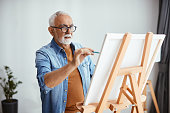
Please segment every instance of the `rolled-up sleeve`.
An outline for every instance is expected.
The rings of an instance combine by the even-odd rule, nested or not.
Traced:
[[[52,88],[47,87],[45,84],[44,79],[44,75],[52,71],[51,70],[50,60],[48,56],[45,52],[38,50],[36,53],[36,57],[35,61],[37,70],[37,77],[40,88],[42,93],[43,93],[47,94]]]

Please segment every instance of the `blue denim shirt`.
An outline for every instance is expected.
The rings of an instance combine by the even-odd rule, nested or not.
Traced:
[[[45,85],[44,80],[44,75],[49,72],[56,70],[62,67],[67,64],[67,57],[65,52],[64,49],[60,48],[54,40],[53,38],[52,40],[48,45],[44,46],[38,50],[36,52],[36,58],[35,62],[36,62],[37,73],[37,77],[40,88],[42,104],[42,113],[63,113],[65,110],[67,100],[68,82],[68,77],[61,83],[53,88],[50,88]],[[78,67],[78,69],[80,73],[82,81],[84,96],[86,97],[87,92],[90,84],[90,80],[93,74],[93,72],[95,67],[91,60],[89,56],[88,55]],[[75,50],[83,47],[79,44],[75,43],[71,43],[71,47],[74,53]]]

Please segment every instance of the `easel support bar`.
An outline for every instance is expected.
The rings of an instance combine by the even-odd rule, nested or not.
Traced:
[[[121,68],[118,74],[119,75],[127,75],[133,73],[138,73],[142,72],[143,68],[142,66],[132,66],[134,67],[122,68]]]

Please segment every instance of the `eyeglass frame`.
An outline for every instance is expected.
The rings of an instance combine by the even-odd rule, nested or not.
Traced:
[[[73,26],[75,25],[68,27],[67,26],[61,27],[51,26],[49,27],[56,28],[60,29],[63,33],[62,28],[66,27],[67,28],[66,32],[64,32],[65,34],[68,30],[69,29],[72,27],[76,28],[75,29],[75,30],[71,32],[75,32],[77,27],[78,26]]]

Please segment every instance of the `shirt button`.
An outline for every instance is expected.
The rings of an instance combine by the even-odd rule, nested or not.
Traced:
[[[47,92],[49,91],[44,91],[45,94],[49,93]]]
[[[65,100],[64,103],[66,102]]]
[[[67,90],[64,91],[67,92]]]
[[[66,58],[63,59],[66,60]]]
[[[67,77],[66,80],[68,80]]]

